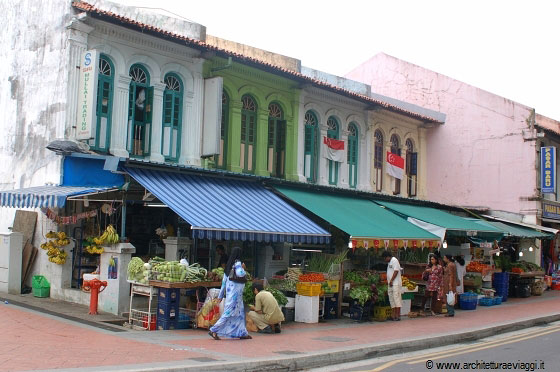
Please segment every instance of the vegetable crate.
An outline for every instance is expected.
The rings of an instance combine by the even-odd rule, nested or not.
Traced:
[[[478,302],[479,305],[484,306],[493,306],[494,304],[494,299],[491,297],[482,297]]]
[[[296,286],[297,291],[298,295],[305,296],[319,296],[321,292],[321,284],[319,283],[307,283],[303,282],[305,283],[297,283]]]
[[[463,310],[475,310],[477,306],[478,300],[478,296],[475,294],[466,293],[460,295],[459,302],[460,308]]]
[[[134,329],[149,330],[156,330],[156,312],[153,308],[149,313],[147,308],[145,309],[131,309],[130,316],[131,324]]]
[[[384,321],[392,316],[392,310],[390,306],[374,306],[373,311],[374,315],[374,319],[377,321]]]
[[[326,283],[326,285],[323,285],[325,294],[326,293],[338,293],[339,291],[339,280],[328,280],[324,283]]]
[[[159,288],[158,293],[158,301],[160,302],[171,303],[178,302],[180,297],[180,289],[178,288]]]

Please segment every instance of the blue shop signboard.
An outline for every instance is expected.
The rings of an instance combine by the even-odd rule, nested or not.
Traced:
[[[543,218],[547,218],[551,219],[560,220],[560,205],[553,204],[551,203],[543,202],[542,205],[542,214]]]
[[[555,147],[550,146],[546,147],[541,147],[541,193],[555,193],[556,167],[556,154]]]

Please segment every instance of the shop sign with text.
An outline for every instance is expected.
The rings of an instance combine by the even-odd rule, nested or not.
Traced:
[[[556,158],[555,147],[549,146],[545,147],[541,147],[541,193],[555,193],[556,163]]]
[[[553,204],[551,203],[543,202],[542,205],[542,211],[543,209],[542,216],[545,218],[560,220],[560,205]]]
[[[76,139],[89,139],[93,138],[93,128],[95,127],[96,115],[96,106],[98,67],[98,52],[94,50],[90,50],[83,53],[81,57],[79,80],[79,88],[77,104]]]

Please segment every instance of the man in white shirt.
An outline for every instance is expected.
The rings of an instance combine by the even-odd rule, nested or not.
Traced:
[[[391,308],[392,308],[392,320],[396,321],[400,321],[400,311],[402,306],[401,287],[402,289],[401,270],[400,264],[397,258],[393,256],[391,252],[386,250],[382,254],[382,256],[388,264],[387,269],[388,293]]]

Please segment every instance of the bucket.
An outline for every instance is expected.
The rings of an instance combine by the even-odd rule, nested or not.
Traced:
[[[44,297],[49,297],[50,293],[50,285],[46,278],[44,276],[40,275],[35,275],[32,279],[32,292],[35,297],[46,298]]]

